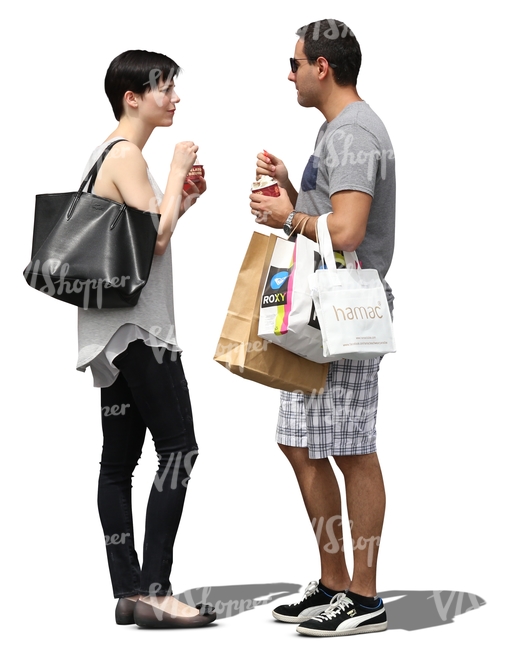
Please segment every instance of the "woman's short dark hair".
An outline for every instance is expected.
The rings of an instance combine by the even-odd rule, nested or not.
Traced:
[[[324,57],[332,67],[336,83],[342,86],[356,85],[361,62],[361,52],[359,44],[353,33],[343,22],[332,19],[324,19],[302,27],[295,33],[304,41],[304,51],[309,63],[313,63],[320,57]]]
[[[160,78],[166,81],[171,80],[180,72],[179,66],[170,58],[162,54],[140,50],[129,50],[119,55],[111,62],[105,77],[105,91],[112,106],[116,119],[120,120],[123,113],[123,96],[128,90],[141,95],[153,89]]]

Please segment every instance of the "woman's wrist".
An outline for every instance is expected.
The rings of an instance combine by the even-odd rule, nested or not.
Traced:
[[[171,166],[168,178],[170,182],[171,179],[175,179],[180,182],[184,183],[187,175],[188,171],[178,168],[174,168]]]

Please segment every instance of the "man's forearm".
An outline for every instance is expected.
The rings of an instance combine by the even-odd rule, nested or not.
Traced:
[[[288,178],[286,185],[285,183],[283,186],[287,193],[289,197],[292,204],[295,205],[297,201],[298,197],[298,192],[297,192],[292,184]]]
[[[296,233],[300,233],[312,240],[316,242],[316,222],[319,216],[313,216],[305,214],[297,211],[293,218],[292,223],[292,227]]]

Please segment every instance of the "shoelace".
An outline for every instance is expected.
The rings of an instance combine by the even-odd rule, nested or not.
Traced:
[[[301,600],[294,603],[294,605],[298,605],[310,596],[314,594],[318,589],[318,584],[320,584],[316,581],[311,581],[306,588],[303,596]]]
[[[339,612],[344,610],[349,607],[353,607],[354,605],[353,601],[343,592],[334,595],[330,602],[329,606],[325,610],[322,614],[314,618],[317,620],[329,620],[338,614]]]

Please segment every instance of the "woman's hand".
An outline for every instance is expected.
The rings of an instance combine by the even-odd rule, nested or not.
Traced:
[[[288,182],[288,171],[282,160],[279,159],[275,156],[265,151],[263,151],[257,155],[256,175],[258,180],[263,175],[268,175],[275,179],[281,187],[285,187]]]
[[[190,141],[185,141],[176,144],[174,154],[171,163],[171,173],[175,173],[181,177],[185,178],[188,173],[195,162],[197,157],[198,146]]]
[[[197,157],[198,146],[190,141],[176,143],[174,154],[172,159],[167,183],[160,209],[161,214],[157,239],[154,253],[161,256],[165,251],[179,218],[197,199],[206,188],[204,181],[193,184],[187,181],[187,190],[184,186],[187,176]]]
[[[206,182],[203,177],[198,177],[196,181],[193,182],[187,178],[186,187],[183,187],[181,204],[180,209],[180,217],[188,210],[207,189]]]

